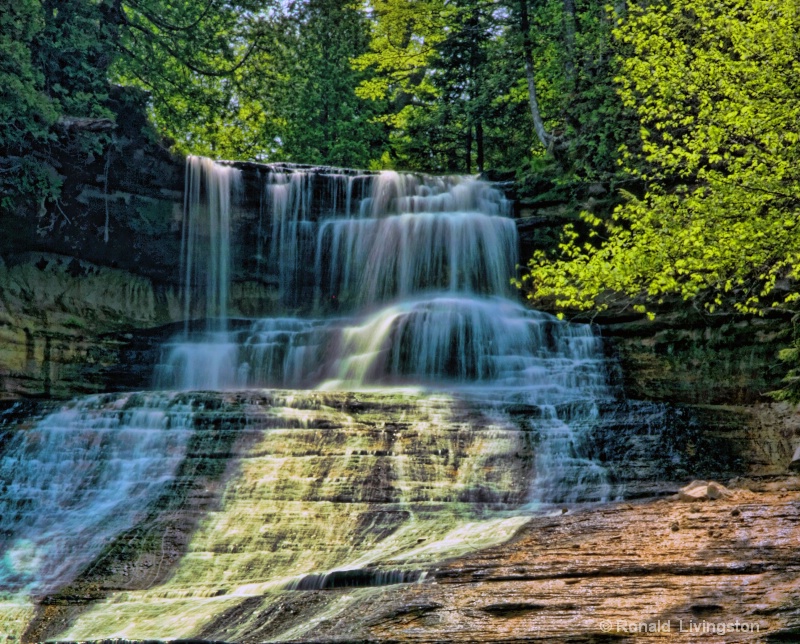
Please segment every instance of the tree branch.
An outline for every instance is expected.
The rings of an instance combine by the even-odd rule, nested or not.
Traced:
[[[180,26],[170,25],[161,21],[143,9],[140,3],[135,0],[126,0],[130,5],[135,8],[135,11],[159,28],[169,31],[189,31],[193,29],[203,21],[215,4],[215,0],[210,0],[201,15],[191,24],[184,26]]]
[[[190,70],[203,76],[212,77],[225,77],[229,76],[244,65],[256,49],[262,36],[258,35],[252,42],[239,62],[229,69],[220,71],[214,70],[203,69],[190,62],[181,56],[154,33],[143,26],[124,18],[124,23],[131,28],[136,30],[143,34],[150,43],[163,49],[172,57]]]

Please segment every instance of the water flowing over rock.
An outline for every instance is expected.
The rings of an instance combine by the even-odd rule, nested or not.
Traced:
[[[323,223],[318,234],[316,257],[316,285],[320,297],[352,301],[368,305],[436,288],[447,289],[451,292],[507,294],[509,290],[509,276],[513,275],[517,261],[516,227],[510,218],[477,213],[424,213],[418,214],[407,213],[380,218],[333,220]]]
[[[45,417],[28,430],[15,432],[5,445],[0,464],[3,492],[0,498],[0,529],[3,557],[0,561],[0,583],[5,591],[51,592],[68,582],[118,534],[130,527],[140,518],[183,460],[190,430],[190,416],[188,408],[173,401],[173,396],[162,394],[92,396],[78,400]]]
[[[237,169],[217,164],[208,158],[191,156],[187,160],[184,203],[184,221],[181,246],[181,261],[184,284],[184,319],[188,321],[194,312],[192,306],[193,286],[205,279],[204,317],[215,320],[222,325],[227,321],[231,266],[231,204],[240,189],[241,174]]]
[[[261,186],[257,235],[272,264],[279,267],[281,289],[295,302],[303,279],[303,265],[313,266],[314,316],[292,318],[264,318],[253,321],[218,320],[216,329],[198,334],[185,333],[167,346],[155,376],[156,388],[232,390],[259,387],[308,388],[349,391],[398,385],[456,389],[484,398],[489,390],[494,399],[511,398],[538,406],[541,443],[537,481],[530,500],[546,502],[581,499],[584,479],[595,488],[604,478],[603,469],[581,452],[582,435],[597,417],[596,401],[611,397],[600,340],[588,325],[570,325],[550,315],[528,310],[507,297],[517,261],[517,236],[507,200],[498,190],[472,177],[432,177],[388,171],[370,175],[346,174],[326,168],[308,169],[279,166],[268,170]],[[235,169],[192,156],[187,160],[187,210],[184,224],[186,280],[189,285],[193,271],[208,273],[209,311],[223,319],[225,310],[212,304],[225,296],[217,278],[228,273],[221,265],[230,255],[230,237],[224,226],[239,190]],[[209,247],[205,266],[195,256],[197,247]]]
[[[682,466],[679,449],[712,451],[724,475],[737,458],[696,439],[696,427],[667,406],[622,401],[600,338],[590,325],[572,324],[520,305],[509,286],[519,260],[517,232],[509,203],[497,188],[474,177],[439,177],[393,172],[364,172],[321,167],[227,163],[192,156],[187,160],[181,239],[181,298],[171,303],[172,337],[162,344],[151,393],[105,394],[75,400],[61,407],[12,407],[0,416],[0,544],[0,630],[11,642],[197,638],[210,641],[245,642],[315,640],[362,605],[377,615],[379,599],[401,592],[428,597],[426,588],[451,583],[452,563],[508,541],[534,516],[572,514],[577,505],[614,499],[627,481],[636,496],[668,491],[656,481],[665,468]],[[253,316],[232,305],[237,274],[246,269],[248,281],[277,294],[267,303],[254,297]],[[481,620],[505,619],[541,610],[535,602],[502,600],[482,606]],[[440,598],[392,607],[389,619],[430,620],[450,599]],[[354,637],[382,630],[378,622],[353,620]],[[156,317],[156,292],[144,291],[150,319]],[[614,463],[633,462],[621,475]],[[479,584],[484,571],[466,572]],[[665,424],[683,431],[658,432]]]

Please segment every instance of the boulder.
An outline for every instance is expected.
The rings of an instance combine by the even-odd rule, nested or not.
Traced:
[[[713,481],[708,481],[696,480],[679,490],[678,499],[682,501],[697,501],[712,500],[731,497],[734,493],[721,484]]]
[[[800,446],[798,446],[794,453],[791,461],[788,467],[789,470],[796,471],[800,471]]]

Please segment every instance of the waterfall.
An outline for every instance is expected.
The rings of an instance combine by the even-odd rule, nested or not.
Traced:
[[[228,313],[231,261],[231,204],[241,187],[241,173],[238,169],[218,164],[204,157],[188,156],[186,164],[184,206],[181,251],[181,269],[184,287],[184,319],[187,323],[196,315],[208,319],[216,331],[225,331]],[[193,308],[193,294],[202,288],[205,300]]]
[[[29,429],[12,431],[0,459],[0,478],[3,482],[0,496],[0,590],[49,593],[69,581],[120,533],[134,525],[172,477],[184,456],[192,419],[189,408],[175,399],[174,394],[98,395],[77,400],[46,416]]]
[[[356,203],[363,203],[366,190],[375,177],[369,175],[326,168],[302,169],[284,165],[276,165],[267,172],[263,190],[268,215],[271,219],[271,224],[263,229],[262,234],[268,237],[267,242],[269,247],[268,264],[277,274],[277,281],[285,303],[296,304],[297,285],[302,276],[304,266],[314,254],[314,245],[316,234],[316,220],[321,212],[328,217],[352,217]],[[324,177],[324,186],[319,185],[320,177]]]
[[[333,297],[366,305],[405,297],[429,289],[446,289],[454,293],[510,294],[509,280],[517,265],[517,241],[515,224],[510,218],[473,212],[424,214],[407,213],[383,218],[330,220],[321,225],[317,240],[316,271],[318,293],[328,298]]]
[[[333,371],[338,378],[337,383],[326,383],[324,387],[345,389],[362,387],[385,380],[433,383],[449,382],[485,388],[502,389],[522,388],[531,404],[558,404],[580,392],[594,396],[605,384],[597,338],[585,327],[566,325],[548,314],[527,310],[508,299],[459,296],[448,293],[423,299],[406,300],[381,310],[366,320],[363,325],[345,328]]]
[[[154,379],[158,389],[227,390],[267,387],[363,390],[376,387],[411,386],[455,390],[479,400],[491,391],[491,400],[522,400],[540,409],[536,422],[539,441],[531,499],[546,503],[608,496],[604,470],[587,455],[584,438],[597,420],[596,401],[610,398],[600,340],[589,326],[569,324],[544,313],[529,310],[513,300],[509,282],[516,269],[518,240],[509,202],[495,187],[472,176],[439,177],[390,171],[371,173],[280,164],[264,167],[259,205],[259,248],[270,248],[264,270],[271,271],[284,305],[307,310],[311,315],[232,321],[231,326],[175,339],[166,345]],[[186,177],[202,176],[187,182],[188,189],[200,182],[207,186],[204,199],[195,192],[186,199],[195,214],[193,226],[213,232],[229,219],[230,195],[236,190],[237,170],[204,159],[190,158]],[[228,290],[216,279],[228,270],[214,266],[230,255],[228,234],[207,237],[221,248],[207,251],[204,267],[188,251],[186,265],[215,277],[208,280],[208,312],[224,318]],[[300,301],[311,292],[314,301]]]
[[[589,325],[572,324],[520,304],[509,286],[518,262],[518,240],[509,202],[495,186],[474,177],[441,177],[395,172],[365,172],[282,164],[262,165],[246,176],[236,165],[191,156],[187,159],[181,259],[184,330],[164,344],[153,376],[154,392],[82,397],[32,421],[0,426],[0,591],[13,600],[0,610],[0,631],[10,630],[17,642],[34,616],[33,597],[59,594],[70,612],[37,612],[60,641],[183,639],[239,641],[302,639],[314,625],[304,621],[272,635],[252,629],[249,620],[270,612],[288,595],[316,590],[317,618],[341,613],[345,606],[323,597],[329,589],[368,591],[390,584],[422,583],[436,562],[505,541],[528,519],[528,511],[553,511],[555,504],[605,500],[615,495],[605,468],[592,457],[592,438],[602,422],[600,411],[612,398],[600,339]],[[268,292],[262,317],[241,317],[235,285],[242,277]],[[72,610],[70,597],[83,598],[86,591],[107,597]],[[243,622],[225,617],[242,610]]]

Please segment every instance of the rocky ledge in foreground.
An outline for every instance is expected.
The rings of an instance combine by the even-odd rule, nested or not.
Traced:
[[[287,593],[280,602],[264,612],[248,610],[247,602],[215,622],[193,642],[265,642],[313,619],[318,625],[295,642],[311,643],[354,642],[627,642],[635,639],[690,642],[800,642],[800,564],[795,551],[800,539],[800,476],[738,481],[731,497],[690,502],[674,497],[639,502],[604,505],[530,520],[510,542],[455,559],[435,570],[421,583],[379,588],[348,588]],[[328,619],[318,620],[319,606],[349,606],[348,611],[327,610]]]
[[[349,611],[309,632],[303,642],[379,641],[384,642],[514,642],[531,641],[594,642],[627,641],[638,638],[666,641],[741,642],[800,641],[800,559],[796,556],[800,533],[800,477],[740,482],[731,498],[690,502],[680,501],[677,497],[634,503],[621,503],[531,520],[511,542],[460,558],[438,569],[427,583],[401,586],[366,595]],[[271,611],[260,625],[247,616],[252,628],[246,642],[265,642],[280,622],[301,621],[308,606],[316,603],[318,593],[299,593]],[[230,615],[230,622],[207,634],[209,640],[221,637],[225,628],[235,628],[236,615]],[[337,591],[343,596],[354,593],[352,589]]]

